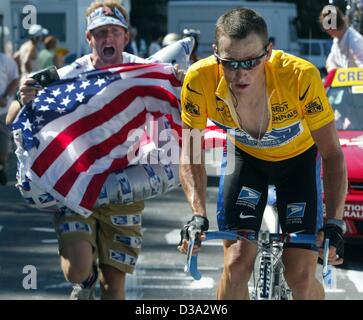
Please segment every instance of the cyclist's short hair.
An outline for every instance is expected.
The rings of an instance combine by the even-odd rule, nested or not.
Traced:
[[[220,38],[223,36],[226,36],[232,39],[244,39],[252,33],[254,33],[259,36],[264,44],[268,43],[268,30],[267,25],[265,21],[262,16],[255,11],[251,9],[245,8],[237,8],[229,11],[222,15],[217,21],[215,31],[215,42],[218,46]]]

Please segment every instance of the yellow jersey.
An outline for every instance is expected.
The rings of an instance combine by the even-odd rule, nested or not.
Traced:
[[[319,129],[334,120],[334,113],[326,96],[319,72],[315,66],[304,60],[274,49],[271,58],[265,65],[266,86],[270,119],[266,133],[260,139],[256,139],[238,125],[238,118],[233,103],[232,97],[223,73],[223,69],[214,56],[203,59],[192,65],[187,72],[183,85],[181,97],[183,122],[192,128],[205,129],[208,119],[227,132],[227,135],[238,148],[259,159],[270,161],[278,161],[295,157],[310,148],[314,143],[310,132]]]

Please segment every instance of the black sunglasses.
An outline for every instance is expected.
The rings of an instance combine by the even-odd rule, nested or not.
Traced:
[[[268,48],[267,48],[269,44],[266,44],[264,48],[264,53],[261,55],[257,57],[249,59],[243,60],[231,60],[223,58],[222,58],[215,52],[214,51],[214,55],[218,61],[222,64],[222,66],[227,68],[233,71],[240,69],[246,70],[250,70],[254,68],[260,64],[263,57],[267,55],[268,51]]]

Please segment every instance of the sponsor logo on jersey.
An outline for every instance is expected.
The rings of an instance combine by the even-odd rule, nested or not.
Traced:
[[[238,128],[232,128],[213,120],[216,125],[224,130],[234,138],[240,143],[250,147],[265,148],[278,147],[283,146],[287,144],[301,135],[304,130],[302,123],[299,121],[288,126],[283,128],[273,128],[270,132],[266,132],[262,139],[259,140],[254,138],[246,132]]]
[[[304,217],[306,203],[293,203],[287,205],[287,218],[289,219],[296,218],[300,218]]]
[[[241,219],[245,219],[256,218],[256,216],[252,215],[244,215],[243,211],[242,213],[241,211],[240,218]]]
[[[305,110],[308,115],[310,115],[320,113],[324,110],[322,103],[319,97],[316,97],[316,98],[305,106]]]
[[[216,109],[219,113],[224,122],[233,122],[233,120],[230,111],[228,107],[224,101],[217,97],[216,100]]]
[[[247,187],[243,186],[240,192],[239,196],[237,200],[237,204],[249,204],[253,206],[254,208],[258,203],[259,202],[261,195],[261,193],[257,191]]]
[[[285,121],[290,120],[297,117],[298,116],[298,112],[296,108],[290,109],[289,110],[288,103],[284,102],[280,104],[276,104],[272,105],[272,121],[275,123],[281,123]]]
[[[194,104],[188,100],[187,100],[185,104],[185,107],[186,111],[192,115],[200,115],[200,107],[198,105]]]
[[[309,85],[305,91],[300,97],[299,95],[299,100],[302,101],[305,99],[311,85],[310,83]]]

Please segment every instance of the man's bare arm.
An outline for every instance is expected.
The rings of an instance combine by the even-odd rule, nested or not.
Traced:
[[[15,119],[21,108],[21,107],[20,103],[16,100],[15,100],[10,104],[9,109],[6,118],[6,124],[8,125],[12,123]]]
[[[343,219],[343,214],[345,201],[347,190],[347,174],[344,156],[339,141],[335,127],[335,122],[333,121],[318,130],[312,132],[312,135],[315,142],[322,157],[324,177],[323,177],[326,212],[327,218]]]
[[[182,150],[180,160],[180,180],[187,199],[194,214],[198,214],[206,217],[206,199],[207,177],[204,162],[204,156],[202,148],[204,138],[201,135],[198,129],[194,129],[195,139],[190,138],[193,134],[188,136],[188,132],[191,132],[193,129],[183,123],[183,139]],[[198,134],[201,139],[197,138]]]

